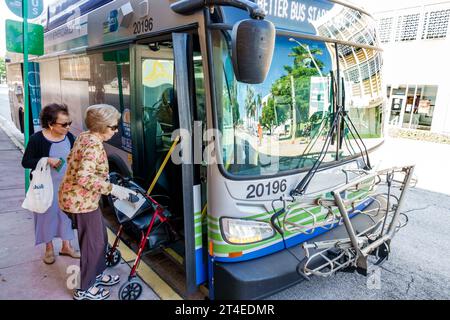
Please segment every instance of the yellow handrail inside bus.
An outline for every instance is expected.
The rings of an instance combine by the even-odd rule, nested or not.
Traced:
[[[153,190],[154,187],[167,163],[175,148],[180,139],[180,136],[177,136],[172,144],[172,145],[167,154],[162,164],[152,182],[147,192],[148,195],[150,195]]]
[[[201,213],[201,221],[203,221],[206,215],[207,211],[207,203],[205,203],[205,205]]]

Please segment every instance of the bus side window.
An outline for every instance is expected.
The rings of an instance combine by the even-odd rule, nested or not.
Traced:
[[[107,143],[125,151],[132,153],[130,102],[130,74],[129,49],[123,49],[121,50],[107,51],[90,55],[89,103],[90,105],[97,104],[108,104],[114,106],[122,115],[119,125],[119,132]]]

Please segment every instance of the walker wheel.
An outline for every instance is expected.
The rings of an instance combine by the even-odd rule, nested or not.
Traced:
[[[108,246],[108,250],[105,257],[106,259],[106,266],[109,267],[107,268],[116,266],[121,260],[121,254],[117,247],[111,254],[112,248]]]
[[[119,292],[119,299],[122,300],[137,300],[140,296],[142,292],[142,285],[136,280],[132,280],[130,281],[125,283],[120,287]]]

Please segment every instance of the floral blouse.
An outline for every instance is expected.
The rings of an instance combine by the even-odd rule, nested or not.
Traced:
[[[67,168],[65,175],[59,187],[59,206],[63,211],[71,213],[85,213],[93,211],[98,208],[98,203],[102,194],[109,195],[112,189],[112,184],[107,181],[109,172],[109,167],[106,153],[104,149],[102,141],[96,136],[89,132],[83,132],[78,137],[68,157]]]

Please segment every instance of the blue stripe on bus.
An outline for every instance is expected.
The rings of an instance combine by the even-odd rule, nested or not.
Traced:
[[[252,252],[244,254],[240,257],[235,258],[223,257],[215,257],[215,260],[219,262],[240,262],[258,258],[278,252],[283,250],[286,248],[282,240],[274,245]],[[306,235],[307,234],[300,234],[286,240],[286,246],[289,248],[296,246],[304,242],[316,237],[329,231],[331,231],[323,228],[318,228],[314,233]],[[371,198],[369,198],[355,208],[356,211],[360,211],[363,210],[371,204],[374,200]],[[350,213],[348,217],[353,218],[356,214]]]
[[[200,248],[195,251],[196,263],[196,284],[199,285],[203,283],[207,280],[207,263],[204,259],[203,254],[203,248]]]

